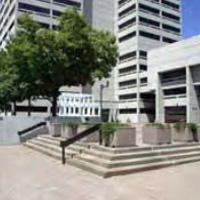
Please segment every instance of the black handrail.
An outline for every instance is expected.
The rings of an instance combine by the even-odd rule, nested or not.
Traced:
[[[96,124],[96,125],[76,135],[75,136],[64,141],[62,141],[60,142],[60,146],[62,149],[62,163],[64,164],[66,163],[65,152],[65,148],[70,145],[77,141],[78,141],[83,138],[91,134],[100,129],[100,124]]]
[[[18,131],[18,135],[21,136],[27,133],[28,132],[32,131],[33,130],[42,126],[44,126],[48,123],[44,122],[40,122],[40,123],[34,125],[21,131]]]

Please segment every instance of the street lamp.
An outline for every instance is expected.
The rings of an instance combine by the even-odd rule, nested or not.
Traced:
[[[100,116],[102,122],[103,120],[103,90],[104,88],[108,88],[109,86],[109,81],[105,81],[107,82],[104,84],[100,84]]]

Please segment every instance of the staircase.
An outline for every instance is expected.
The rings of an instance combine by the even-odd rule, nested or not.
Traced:
[[[200,143],[192,143],[182,144],[166,145],[150,147],[144,147],[136,148],[138,147],[128,148],[109,148],[100,146],[96,144],[91,144],[80,142],[76,142],[66,148],[66,160],[68,164],[75,166],[79,168],[96,174],[101,176],[105,178],[113,176],[126,174],[161,168],[191,162],[200,161]],[[43,135],[31,140],[30,140],[25,143],[26,146],[41,152],[45,154],[53,157],[61,161],[61,151],[60,144],[61,138],[56,138],[49,135]]]

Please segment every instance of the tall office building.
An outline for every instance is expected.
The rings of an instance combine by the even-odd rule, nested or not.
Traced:
[[[155,117],[155,93],[148,90],[148,84],[147,69],[148,71],[147,61],[148,51],[155,48],[180,40],[181,36],[181,0],[118,0],[115,5],[116,11],[116,24],[115,28],[119,46],[119,52],[120,52],[118,65],[115,70],[115,100],[118,101],[118,118],[120,121],[145,122],[153,121]]]
[[[17,20],[19,16],[23,13],[30,13],[34,20],[40,23],[42,27],[56,29],[58,25],[58,22],[56,18],[61,14],[61,12],[69,6],[74,6],[81,10],[82,10],[82,0],[3,0],[1,1],[0,10],[0,47],[4,47],[6,45],[6,41],[9,40],[10,36],[16,33],[17,25]]]

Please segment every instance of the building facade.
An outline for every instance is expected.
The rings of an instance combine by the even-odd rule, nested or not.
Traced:
[[[200,55],[200,35],[192,38],[188,39],[160,48],[150,51],[149,54],[148,64],[149,68],[149,90],[155,91],[156,97],[156,121],[161,122],[187,122],[200,123]]]
[[[0,12],[0,48],[1,48],[5,47],[6,43],[10,38],[10,37],[16,33],[17,27],[17,20],[22,13],[28,13],[32,16],[34,20],[38,22],[42,27],[47,28],[57,29],[58,25],[58,21],[57,18],[63,11],[65,9],[70,6],[74,6],[81,10],[82,10],[83,4],[82,5],[82,0],[3,0],[1,1]]]
[[[150,122],[155,120],[155,94],[149,91],[148,86],[149,78],[147,73],[148,69],[147,59],[148,57],[148,51],[155,48],[179,41],[181,37],[181,0],[125,0],[118,0],[115,5],[116,11],[115,22],[115,30],[118,41],[119,49],[119,61],[115,71],[115,99],[118,103],[118,120],[125,122],[127,121],[132,122]]]

